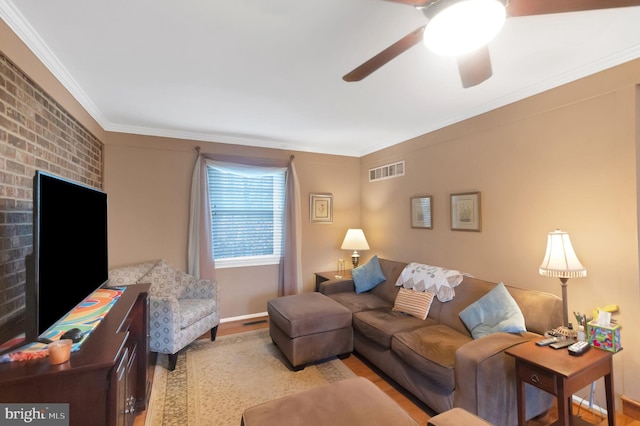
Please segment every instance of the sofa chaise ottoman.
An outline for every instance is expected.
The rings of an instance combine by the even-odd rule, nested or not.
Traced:
[[[244,411],[241,422],[242,426],[359,426],[418,426],[417,422],[392,399],[370,381],[361,377],[354,377],[304,391],[252,407]]]
[[[295,371],[303,369],[305,365],[335,356],[347,357],[353,350],[353,339],[352,316],[351,311],[339,303],[320,293],[303,293],[303,294],[281,297],[269,300],[267,306],[269,318],[269,329],[272,340],[289,361]]]

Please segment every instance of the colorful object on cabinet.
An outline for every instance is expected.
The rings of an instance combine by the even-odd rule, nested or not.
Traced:
[[[84,337],[79,342],[72,345],[72,352],[78,351],[82,344],[100,323],[127,287],[118,287],[116,288],[101,288],[95,291],[73,310],[61,320],[57,322],[44,333],[40,337],[54,341],[59,339],[66,331],[72,328],[79,328],[83,333]],[[13,352],[0,356],[0,363],[4,362],[21,361],[47,357],[48,353],[47,344],[33,341]]]

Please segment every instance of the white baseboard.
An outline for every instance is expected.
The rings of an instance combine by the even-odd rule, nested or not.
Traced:
[[[268,315],[267,312],[263,312],[259,313],[251,314],[239,316],[226,318],[221,319],[220,322],[223,323],[236,321],[240,321],[257,318],[259,317],[263,317]]]
[[[593,414],[601,415],[606,418],[608,415],[608,411],[606,409],[594,404],[590,409],[589,404],[589,400],[573,395],[571,400],[580,407],[584,409],[592,411]],[[578,414],[575,411],[574,414]]]

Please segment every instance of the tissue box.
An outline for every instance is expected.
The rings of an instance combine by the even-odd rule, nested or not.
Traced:
[[[588,333],[587,336],[591,346],[612,352],[617,352],[622,349],[620,337],[620,325],[606,326],[598,325],[596,319],[587,324]]]

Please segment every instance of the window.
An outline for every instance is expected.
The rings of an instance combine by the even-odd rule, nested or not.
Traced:
[[[273,264],[279,262],[282,250],[282,241],[284,214],[285,170],[266,176],[247,176],[228,172],[212,167],[208,167],[208,175],[212,230],[213,256],[217,268]]]

